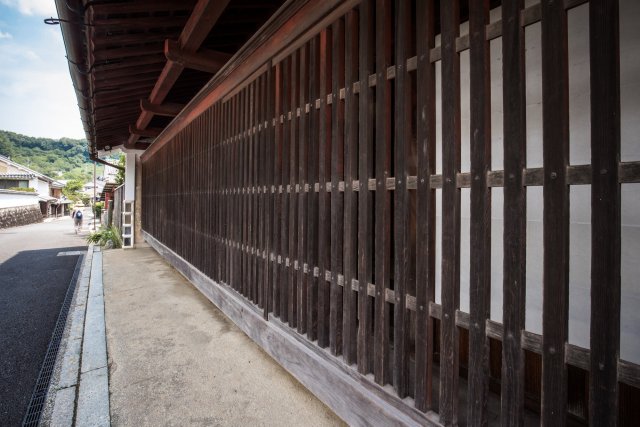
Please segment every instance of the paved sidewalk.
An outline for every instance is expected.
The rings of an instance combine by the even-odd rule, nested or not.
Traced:
[[[108,355],[111,422],[114,426],[250,425],[279,426],[323,426],[344,424],[336,416],[256,345],[151,248],[141,248],[134,250],[111,250],[103,252],[103,277]]]

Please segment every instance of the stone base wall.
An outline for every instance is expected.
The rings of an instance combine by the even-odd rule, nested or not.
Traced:
[[[32,205],[30,206],[25,206],[10,208],[4,208],[0,209],[0,229],[30,224],[32,223],[41,222],[43,218],[39,205]]]

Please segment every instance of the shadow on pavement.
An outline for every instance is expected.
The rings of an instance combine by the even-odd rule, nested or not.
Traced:
[[[65,256],[58,256],[58,252],[79,251],[86,251],[86,246],[76,246],[50,249],[22,251],[0,264],[0,379],[0,425],[20,425],[28,404],[45,355],[66,292],[72,278],[79,255]]]

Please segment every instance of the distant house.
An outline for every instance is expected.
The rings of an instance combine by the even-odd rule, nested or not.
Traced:
[[[65,208],[72,202],[65,199],[62,193],[63,183],[15,162],[8,158],[0,155],[0,190],[31,194],[30,200],[36,197],[35,203],[40,211],[42,217],[57,216],[65,214],[68,209]],[[20,197],[13,194],[9,197],[7,191],[3,191],[4,197],[3,207],[7,208],[19,206],[24,202],[24,196],[21,203],[17,201]],[[9,198],[13,201],[8,201]]]

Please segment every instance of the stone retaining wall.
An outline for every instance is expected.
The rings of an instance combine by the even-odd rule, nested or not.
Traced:
[[[29,206],[24,206],[9,208],[4,208],[0,209],[0,229],[30,224],[32,223],[41,222],[43,218],[39,205],[31,205]]]

